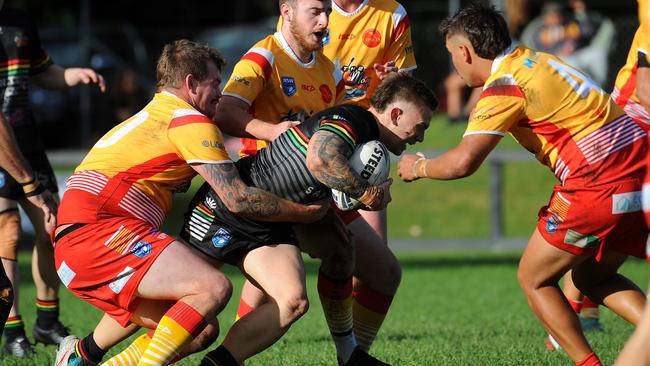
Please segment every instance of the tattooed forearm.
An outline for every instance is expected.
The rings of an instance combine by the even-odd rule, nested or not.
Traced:
[[[270,193],[255,187],[249,187],[242,181],[234,164],[230,163],[224,163],[222,164],[205,164],[197,169],[210,185],[220,198],[229,210],[235,213],[257,219],[262,219],[273,216],[278,214],[280,210],[280,198]]]
[[[309,143],[309,148],[308,159],[315,159],[320,163],[312,165],[319,167],[311,170],[312,174],[321,182],[327,186],[344,192],[354,197],[358,197],[362,195],[368,185],[359,175],[350,168],[348,161],[353,151],[349,144],[333,133],[324,131],[318,131],[312,138]]]

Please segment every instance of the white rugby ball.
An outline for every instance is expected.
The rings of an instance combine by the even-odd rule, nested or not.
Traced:
[[[359,145],[349,159],[349,164],[353,170],[372,185],[378,185],[387,180],[390,170],[390,158],[389,153],[384,144],[379,141],[374,140]],[[332,196],[336,206],[343,211],[348,211],[361,208],[363,205],[355,199],[340,191],[332,188]]]

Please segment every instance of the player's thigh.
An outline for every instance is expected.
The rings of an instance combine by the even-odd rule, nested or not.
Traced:
[[[243,260],[241,266],[246,276],[271,297],[277,300],[289,297],[293,298],[298,297],[302,297],[306,298],[304,265],[300,250],[301,249],[294,245],[281,244],[272,246],[265,246],[257,248],[248,253]]]
[[[155,260],[138,285],[137,292],[138,297],[154,299],[177,299],[192,294],[200,293],[212,290],[217,291],[225,287],[229,287],[229,280],[220,271],[197,255],[194,251],[179,241],[174,241],[165,248]]]
[[[389,248],[383,242],[372,227],[363,219],[363,218],[359,218],[346,225],[353,235],[355,248],[355,275],[367,284],[377,283],[379,284],[384,283],[392,287],[398,285],[401,275],[400,267],[397,259]]]
[[[324,218],[314,223],[306,224],[299,224],[294,226],[294,231],[300,244],[300,248],[306,253],[315,258],[325,259],[342,254],[353,256],[352,235],[350,231],[332,209],[324,216]],[[359,220],[358,217],[355,221]]]
[[[583,261],[586,257],[582,256],[578,256],[558,248],[546,241],[537,228],[536,228],[525,249],[519,264],[518,277],[522,287],[536,287],[549,284],[556,284],[560,279],[570,268]]]
[[[359,210],[359,213],[361,216],[379,237],[381,241],[384,245],[388,245],[387,238],[387,209],[379,211],[373,211]]]
[[[603,253],[600,260],[598,262],[595,257],[590,257],[578,264],[572,272],[572,276],[576,285],[597,284],[601,283],[617,273],[620,266],[624,263],[628,256],[625,254],[610,250]]]

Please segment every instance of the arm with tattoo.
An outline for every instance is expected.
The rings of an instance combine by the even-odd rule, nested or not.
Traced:
[[[240,177],[236,167],[233,163],[222,163],[220,164],[198,164],[192,166],[210,185],[231,212],[259,221],[276,221],[309,223],[320,219],[326,213],[327,205],[320,204],[306,205],[299,204],[279,197],[269,192],[245,184]]]

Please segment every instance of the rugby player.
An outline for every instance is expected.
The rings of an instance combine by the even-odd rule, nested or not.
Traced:
[[[611,100],[607,94],[584,75],[552,55],[536,52],[522,45],[512,45],[505,19],[491,6],[475,4],[460,11],[441,23],[441,30],[454,65],[461,77],[472,87],[483,86],[483,93],[470,118],[465,135],[458,146],[435,158],[427,159],[419,155],[405,155],[398,163],[398,173],[403,180],[410,181],[420,178],[444,180],[461,178],[472,174],[507,132],[552,170],[560,182],[555,188],[548,205],[539,210],[539,221],[520,261],[518,279],[533,311],[544,326],[577,365],[601,365],[583,334],[578,319],[557,284],[562,275],[572,268],[572,278],[578,289],[597,303],[603,304],[633,324],[639,323],[646,300],[639,288],[617,272],[628,255],[643,256],[648,233],[641,210],[640,197],[648,145],[646,133]]]
[[[380,82],[386,77],[396,72],[410,74],[416,67],[411,38],[411,31],[406,10],[401,4],[392,0],[333,0],[327,33],[323,40],[323,53],[334,62],[335,66],[340,69],[345,87],[344,102],[368,107],[370,99]],[[361,348],[368,351],[379,330],[392,301],[392,297],[363,285],[354,277],[353,299],[355,312],[354,320],[357,340]],[[375,211],[359,210],[360,217],[369,224],[385,245],[387,244],[386,210]],[[262,302],[263,293],[248,282],[245,282],[237,315],[242,316]],[[280,16],[279,28],[283,22]],[[378,302],[386,306],[377,306]]]
[[[58,189],[55,176],[46,155],[29,101],[29,92],[31,82],[45,89],[63,89],[85,84],[97,85],[103,93],[105,86],[102,76],[87,68],[63,68],[55,64],[41,46],[36,26],[24,11],[6,7],[0,1],[0,38],[2,53],[0,57],[0,92],[2,96],[2,113],[12,129],[22,153],[32,168],[38,184],[51,192],[58,202]],[[4,170],[0,168],[0,216],[0,257],[5,270],[14,286],[15,301],[6,324],[4,353],[18,357],[23,357],[33,352],[26,336],[18,302],[19,282],[17,260],[17,246],[20,235],[20,216],[18,210],[19,203],[34,226],[35,238],[32,260],[32,275],[36,289],[36,319],[33,329],[34,340],[46,344],[58,344],[69,332],[59,321],[59,307],[58,290],[60,284],[54,268],[53,250],[49,234],[44,230],[42,210],[31,204],[25,195],[20,183]]]
[[[34,174],[19,149],[10,127],[2,114],[0,114],[0,166],[17,181],[28,183],[21,186],[27,200],[36,207],[43,211],[44,222],[38,225],[43,225],[46,232],[51,232],[55,222],[55,215],[58,204],[51,192],[45,189],[34,178]],[[14,301],[14,295],[12,284],[4,270],[0,265],[0,335],[4,332],[4,324],[8,317]]]
[[[640,118],[647,116],[650,109],[650,81],[648,80],[650,71],[650,58],[648,54],[650,47],[650,11],[647,0],[638,0],[638,6],[639,20],[640,26],[636,34],[625,66],[619,72],[616,85],[619,85],[619,79],[627,75],[626,69],[630,67],[630,63],[636,56],[636,74],[632,71],[628,76],[630,80],[636,76],[635,91],[626,104],[628,114],[635,116],[644,124],[650,121]],[[645,366],[650,364],[650,349],[648,345],[650,341],[650,308],[646,306],[641,320],[628,342],[614,364],[618,366]],[[650,177],[646,171],[643,189],[643,208],[647,225],[650,226]],[[650,245],[646,253],[647,259],[650,263]],[[639,101],[633,99],[635,94]],[[635,82],[629,81],[625,85]],[[646,159],[648,164],[650,160]]]
[[[322,218],[328,207],[322,204],[300,205],[243,183],[224,148],[222,134],[212,120],[220,97],[221,68],[225,61],[215,48],[185,40],[179,40],[165,46],[157,66],[158,92],[142,111],[115,127],[97,142],[67,182],[67,189],[60,206],[55,239],[56,268],[62,282],[72,293],[102,310],[106,314],[94,332],[80,341],[71,336],[64,339],[57,354],[56,365],[97,364],[114,341],[140,326],[156,329],[138,361],[150,365],[168,365],[193,339],[204,340],[207,332],[216,337],[216,315],[225,305],[231,295],[231,284],[225,276],[185,245],[159,230],[170,206],[173,192],[186,191],[195,174],[199,173],[217,193],[228,209],[243,216],[265,221],[311,222]],[[115,323],[124,328],[113,335]]]
[[[375,242],[369,245],[355,235],[353,241],[343,224],[333,213],[321,221],[307,225],[270,225],[241,217],[228,211],[215,193],[205,184],[192,201],[181,237],[205,254],[218,261],[236,265],[267,294],[269,301],[250,312],[233,325],[221,346],[206,355],[202,365],[236,365],[275,342],[308,308],[300,250],[322,260],[318,281],[319,292],[332,336],[337,347],[339,364],[376,364],[357,344],[353,331],[352,272],[370,286],[377,286],[385,277],[377,268],[385,265],[377,260],[389,254],[373,255],[382,251],[390,253],[388,248]],[[367,210],[383,209],[390,199],[388,188],[390,181],[378,186],[370,186],[347,164],[357,144],[372,140],[381,140],[393,154],[400,154],[408,144],[422,141],[433,110],[437,107],[437,101],[430,90],[420,81],[407,76],[396,76],[383,82],[373,96],[370,109],[352,105],[342,105],[322,111],[284,133],[255,155],[240,159],[236,164],[242,177],[255,186],[300,203],[307,203],[330,197],[332,188],[340,190],[363,203]],[[357,262],[373,261],[376,267],[355,265],[355,248]]]

